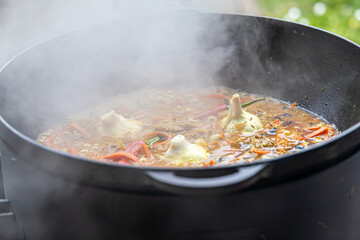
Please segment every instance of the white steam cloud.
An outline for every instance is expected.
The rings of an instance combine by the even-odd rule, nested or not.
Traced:
[[[0,64],[4,64],[11,57],[41,41],[68,32],[103,23],[112,27],[99,27],[98,34],[90,35],[82,35],[86,30],[79,31],[41,45],[28,53],[31,57],[26,60],[22,55],[18,59],[26,61],[20,70],[11,69],[6,72],[6,78],[17,79],[5,84],[10,96],[2,96],[9,99],[23,96],[21,103],[15,98],[9,112],[10,118],[27,119],[26,128],[34,130],[34,126],[50,126],[68,115],[111,96],[145,86],[196,85],[208,86],[217,81],[218,73],[230,59],[234,49],[228,38],[226,21],[221,21],[220,17],[212,18],[191,14],[199,10],[218,10],[230,12],[241,8],[237,1],[225,1],[220,6],[216,1],[188,0],[123,1],[113,0],[64,0],[60,1],[34,0],[4,0],[0,6],[0,45],[2,49],[0,56]],[[34,137],[35,133],[24,132]]]

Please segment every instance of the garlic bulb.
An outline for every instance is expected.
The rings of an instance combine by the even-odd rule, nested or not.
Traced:
[[[243,110],[241,106],[240,98],[239,94],[234,94],[229,103],[229,110],[228,114],[222,121],[222,126],[226,132],[237,132],[248,133],[253,132],[262,128],[263,127],[261,121],[258,117]]]

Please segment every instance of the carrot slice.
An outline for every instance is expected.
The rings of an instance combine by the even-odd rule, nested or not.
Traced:
[[[280,139],[279,135],[280,129],[280,127],[278,128],[277,129],[275,137],[275,142],[278,143]]]
[[[44,142],[44,145],[49,146],[55,145],[54,143],[53,145],[53,141],[58,137],[62,136],[64,133],[68,128],[68,126],[64,126],[54,132],[50,135],[47,138]]]
[[[105,156],[102,157],[109,160],[119,161],[122,160],[126,160],[134,162],[139,162],[139,159],[137,157],[130,153],[123,151],[119,152],[117,152],[113,154]]]
[[[297,106],[297,103],[295,101],[290,107],[292,108],[293,107]]]
[[[304,130],[314,131],[318,130],[322,127],[320,126],[316,126],[312,127],[309,127]]]
[[[60,134],[58,130],[57,132],[55,132],[48,136],[44,142],[44,145],[49,146],[52,144],[56,137],[58,137]]]
[[[74,123],[70,123],[69,126],[81,133],[86,136],[89,137],[90,135],[80,127],[76,124]]]
[[[147,144],[145,142],[141,144],[143,152],[144,152],[145,156],[149,159],[153,158],[152,157],[151,153]]]
[[[297,137],[298,141],[299,139],[300,141],[306,139],[300,135],[298,135]]]
[[[305,136],[307,138],[312,138],[316,136],[319,136],[320,135],[328,132],[328,128],[326,127],[322,127],[316,131]]]
[[[269,151],[262,150],[255,148],[252,150],[255,154],[256,153],[260,155],[263,155],[271,152]]]
[[[277,125],[281,123],[281,120],[279,119],[275,119],[272,123],[272,125]]]
[[[69,142],[65,141],[65,145],[66,143],[68,153],[75,155],[79,154],[78,153],[78,152],[75,147],[70,144]]]

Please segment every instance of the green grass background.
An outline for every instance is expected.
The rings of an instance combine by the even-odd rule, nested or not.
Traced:
[[[257,0],[258,5],[262,14],[266,16],[288,19],[322,28],[343,36],[359,44],[360,44],[360,0],[324,0],[322,1],[310,0]],[[326,11],[322,14],[318,14],[323,12],[316,11],[316,7],[314,8],[315,3],[321,3],[316,5],[317,6],[321,5],[323,11],[325,5]]]

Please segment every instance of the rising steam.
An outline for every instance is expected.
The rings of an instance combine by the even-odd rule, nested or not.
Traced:
[[[53,37],[67,31],[79,29],[97,24],[97,26],[58,38],[29,51],[27,60],[21,56],[26,62],[20,71],[9,66],[7,70],[7,78],[18,79],[5,85],[11,95],[7,97],[23,96],[22,102],[14,100],[13,105],[18,111],[8,110],[8,118],[27,119],[26,126],[14,125],[18,128],[34,129],[25,133],[34,137],[39,125],[47,128],[72,113],[82,110],[97,103],[103,99],[143,87],[160,87],[178,85],[187,86],[209,86],[217,81],[221,69],[230,61],[233,54],[233,45],[227,33],[227,22],[218,17],[207,17],[195,14],[190,1],[148,1],[51,1],[39,0],[35,2],[11,0],[4,2],[1,9],[3,24],[1,44],[8,47],[3,56],[12,55],[44,39]],[[111,23],[100,25],[106,21]]]

